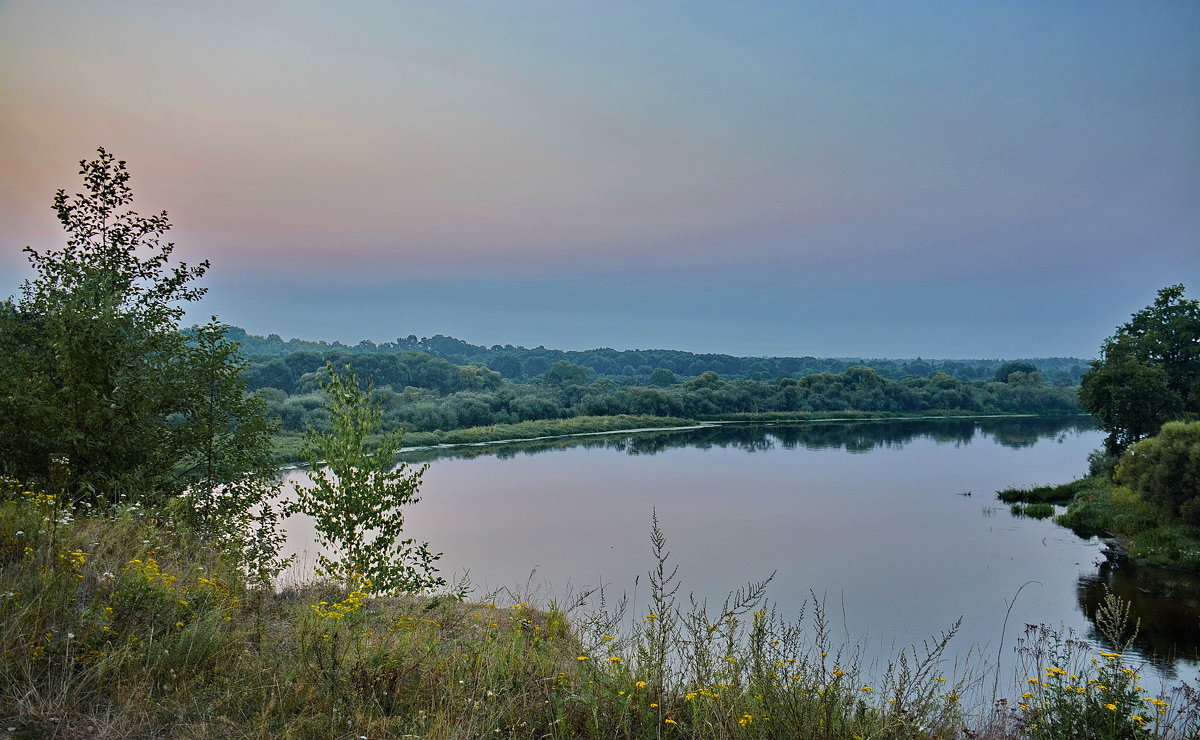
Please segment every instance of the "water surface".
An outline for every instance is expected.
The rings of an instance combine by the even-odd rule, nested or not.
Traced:
[[[1083,539],[1050,521],[1015,517],[994,496],[1000,488],[1070,481],[1086,472],[1086,455],[1101,445],[1102,435],[1089,421],[1024,418],[716,426],[692,430],[455,448],[409,455],[413,462],[429,462],[420,502],[409,510],[407,532],[445,553],[440,564],[445,574],[468,572],[479,594],[502,587],[546,601],[595,586],[645,602],[645,573],[652,565],[648,540],[652,512],[656,512],[686,592],[715,601],[747,582],[775,574],[768,595],[784,615],[798,611],[811,594],[824,601],[845,640],[868,647],[868,655],[885,655],[944,630],[961,617],[955,655],[996,658],[1009,605],[1005,655],[1025,624],[1047,623],[1093,634],[1085,610],[1093,610],[1106,582],[1128,597],[1152,594],[1131,570],[1118,575],[1102,568],[1101,542]],[[1171,657],[1158,663],[1168,674],[1182,665],[1185,678],[1194,676],[1198,642],[1197,615],[1185,606],[1161,625],[1147,614],[1140,649]],[[1163,603],[1179,606],[1179,593],[1200,594],[1196,580],[1182,575]],[[290,544],[299,551],[312,539],[301,522],[292,522]],[[1142,597],[1142,607],[1156,611],[1155,601]]]

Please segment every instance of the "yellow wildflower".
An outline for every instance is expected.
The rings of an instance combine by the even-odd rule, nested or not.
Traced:
[[[340,621],[346,616],[362,608],[366,601],[369,592],[373,585],[371,581],[366,579],[355,578],[355,584],[349,595],[342,601],[332,604],[323,601],[311,606],[312,610],[320,617]]]

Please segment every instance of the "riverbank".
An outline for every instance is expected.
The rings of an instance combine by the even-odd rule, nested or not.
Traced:
[[[760,584],[711,611],[676,602],[662,544],[656,545],[659,578],[646,614],[568,604],[532,604],[519,592],[483,596],[470,602],[433,594],[371,599],[332,584],[313,584],[279,593],[253,587],[229,557],[158,513],[134,507],[106,517],[67,517],[52,495],[7,487],[0,502],[0,738],[197,737],[646,738],[1026,737],[1036,723],[1074,716],[1074,730],[1093,725],[1131,735],[1141,726],[1167,737],[1197,731],[1195,705],[1173,695],[1141,698],[1119,657],[1078,655],[1081,692],[1056,692],[1058,674],[1008,690],[1010,703],[966,708],[961,697],[987,683],[960,666],[951,674],[940,663],[948,635],[893,661],[896,669],[870,676],[859,663],[860,648],[831,640],[828,619],[816,602],[806,621],[785,621],[764,608]],[[1042,700],[1025,702],[1021,691]]]
[[[798,423],[824,421],[897,421],[931,419],[956,419],[1039,418],[1036,414],[982,414],[951,410],[939,410],[916,414],[909,412],[870,412],[843,410],[839,411],[780,413],[746,413],[704,416],[693,419],[640,415],[591,416],[529,421],[512,424],[502,424],[443,431],[406,433],[404,439],[406,450],[444,446],[507,442],[519,442],[590,435],[637,433],[692,428],[706,425],[736,423]],[[272,438],[272,449],[276,460],[282,464],[297,464],[306,462],[302,451],[304,434],[279,433]],[[1063,415],[1051,415],[1047,418],[1062,418]]]
[[[1119,485],[1104,475],[1095,475],[1059,485],[1039,486],[1027,489],[1013,488],[998,492],[998,499],[1013,505],[1051,505],[1066,506],[1066,511],[1055,517],[1056,522],[1083,537],[1099,536],[1107,541],[1106,556],[1115,563],[1127,560],[1142,566],[1173,568],[1200,573],[1200,527],[1185,524],[1139,496],[1127,487]]]
[[[1126,557],[1140,565],[1177,568],[1200,573],[1200,527],[1185,524],[1139,496],[1127,487],[1119,485],[1103,476],[1093,476],[1077,484],[1078,489],[1068,504],[1068,510],[1055,520],[1083,535],[1101,533],[1111,539],[1110,549],[1117,558]]]

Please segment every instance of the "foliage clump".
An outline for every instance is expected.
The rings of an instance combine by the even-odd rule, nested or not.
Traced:
[[[997,492],[997,497],[1004,503],[1022,502],[1027,503],[1045,503],[1052,504],[1067,503],[1073,499],[1076,494],[1086,486],[1088,479],[1080,479],[1069,483],[1053,486],[1036,486],[1029,488],[1008,487]]]
[[[1085,374],[1080,389],[1080,403],[1100,420],[1108,434],[1104,448],[1089,456],[1090,477],[1084,480],[1059,522],[1082,533],[1106,533],[1118,537],[1130,556],[1144,563],[1200,570],[1200,420],[1200,301],[1184,298],[1184,285],[1162,288],[1153,304],[1133,315],[1102,347],[1102,358]]]
[[[1121,458],[1116,468],[1116,480],[1131,487],[1147,500],[1189,524],[1200,525],[1200,423],[1167,422],[1157,435],[1132,445]]]
[[[26,251],[36,275],[23,283],[20,296],[0,303],[0,371],[12,384],[0,398],[0,473],[53,486],[76,504],[105,508],[132,496],[156,505],[192,486],[205,492],[237,481],[267,460],[265,405],[258,397],[247,397],[236,346],[224,338],[225,329],[215,322],[201,329],[192,342],[178,330],[185,304],[200,300],[206,290],[193,284],[209,269],[208,261],[193,266],[173,260],[174,244],[163,240],[171,225],[165,212],[145,217],[127,208],[133,200],[126,164],[101,148],[96,159],[79,163],[86,192],[70,195],[59,189],[52,206],[68,236],[64,248]]]

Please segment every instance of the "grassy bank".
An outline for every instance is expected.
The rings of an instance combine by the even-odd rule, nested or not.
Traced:
[[[1039,414],[982,414],[976,411],[952,410],[934,410],[918,412],[897,412],[843,410],[837,411],[803,412],[749,412],[707,416],[703,415],[698,418],[703,421],[770,422],[797,422],[847,420],[854,421],[939,419],[952,418],[1008,418],[1037,417]],[[1074,414],[1052,414],[1048,416],[1057,418]]]
[[[1050,485],[1027,488],[1010,487],[997,492],[997,497],[1005,503],[1046,504],[1068,504],[1081,491],[1091,486],[1091,480],[1086,478],[1059,485],[1049,486]]]
[[[1140,563],[1157,566],[1177,567],[1200,572],[1200,527],[1183,523],[1140,497],[1133,490],[1098,475],[1081,482],[1065,514],[1057,518],[1058,522],[1083,534],[1100,533],[1118,538],[1130,557]]]
[[[653,529],[649,609],[632,615],[616,604],[529,604],[519,594],[489,595],[472,602],[430,595],[369,599],[359,592],[320,583],[280,593],[253,589],[226,556],[155,514],[134,506],[106,517],[75,517],[52,496],[6,484],[0,506],[0,736],[16,738],[152,737],[355,738],[860,738],[1075,737],[1082,726],[1100,728],[1095,737],[1180,736],[1197,730],[1193,696],[1147,697],[1135,689],[1136,677],[1114,653],[1076,654],[1030,651],[1022,659],[1030,680],[1005,703],[968,711],[960,697],[987,684],[976,675],[950,673],[943,656],[950,633],[895,655],[883,670],[866,673],[857,646],[837,644],[820,602],[811,603],[805,615],[778,616],[762,603],[766,583],[752,584],[718,607],[680,605],[662,533]]]
[[[1045,508],[1057,504],[1067,504],[1066,512],[1056,517],[1055,521],[1085,537],[1097,535],[1113,539],[1126,554],[1138,564],[1180,568],[1200,572],[1200,527],[1183,523],[1160,508],[1146,501],[1129,488],[1117,484],[1104,475],[1096,475],[1061,485],[1003,489],[997,493],[999,498],[1029,516],[1049,515]]]

